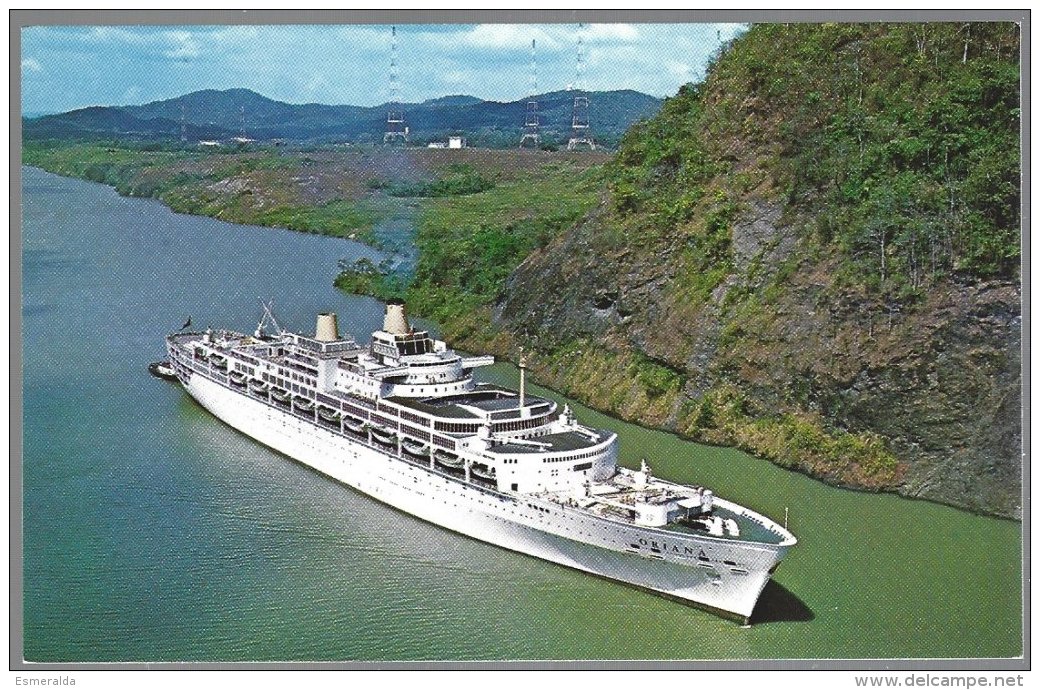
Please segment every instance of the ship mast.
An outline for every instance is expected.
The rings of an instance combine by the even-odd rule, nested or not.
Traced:
[[[273,327],[278,335],[282,335],[284,331],[273,314],[273,300],[266,302],[260,299],[263,312],[260,320],[254,334],[255,338],[261,338],[264,333],[264,327],[268,322]]]
[[[523,409],[525,401],[525,377],[527,362],[523,347],[521,346],[518,366],[520,371],[519,402],[519,407]]]

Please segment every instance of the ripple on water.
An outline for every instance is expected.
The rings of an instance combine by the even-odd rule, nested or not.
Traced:
[[[750,630],[646,593],[461,537],[381,505],[245,438],[211,417],[176,388],[146,376],[143,365],[161,355],[161,336],[192,315],[193,323],[253,330],[259,297],[272,298],[287,327],[310,330],[314,312],[335,310],[345,332],[368,333],[381,323],[381,307],[375,300],[345,296],[330,286],[339,259],[380,255],[355,243],[173,214],[154,202],[120,198],[107,188],[24,169],[24,279],[24,632],[27,658],[38,660],[584,659],[1014,656],[1021,653],[1020,526],[929,504],[834,489],[731,450],[707,448],[618,422],[571,402],[582,420],[618,431],[626,463],[650,456],[657,475],[705,485],[774,517],[791,508],[792,527],[802,541],[779,570],[764,622]],[[498,365],[485,375],[516,385],[516,370]]]

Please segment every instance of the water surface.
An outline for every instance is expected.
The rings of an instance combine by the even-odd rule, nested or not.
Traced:
[[[272,299],[284,326],[310,331],[316,311],[335,310],[344,331],[365,334],[381,323],[381,306],[372,299],[345,296],[330,286],[339,260],[381,256],[355,242],[175,215],[154,201],[120,198],[109,188],[23,168],[24,632],[26,658],[33,661],[623,659],[999,657],[1021,655],[1020,525],[922,502],[839,490],[732,450],[705,447],[614,420],[571,403],[584,421],[619,431],[623,461],[633,467],[645,456],[663,478],[709,485],[721,494],[782,520],[786,507],[799,542],[764,595],[751,630],[643,592],[461,537],[381,505],[249,440],[210,416],[175,386],[149,377],[144,368],[162,354],[162,337],[191,316],[195,327],[226,326],[251,332],[259,316],[258,298]],[[515,369],[495,364],[484,377],[515,384]]]

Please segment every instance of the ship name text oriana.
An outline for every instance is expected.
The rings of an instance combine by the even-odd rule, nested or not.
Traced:
[[[389,303],[382,328],[374,332],[367,346],[339,334],[335,314],[319,314],[314,336],[283,331],[268,307],[254,335],[226,331],[178,332],[166,338],[170,365],[186,391],[215,416],[248,436],[382,502],[453,531],[509,549],[659,593],[747,622],[766,583],[796,538],[784,527],[749,509],[714,495],[708,488],[671,483],[653,475],[646,461],[637,471],[618,466],[618,435],[583,425],[568,406],[527,393],[523,360],[519,392],[474,380],[473,369],[493,363],[492,356],[462,356],[425,331],[411,328],[401,303]]]

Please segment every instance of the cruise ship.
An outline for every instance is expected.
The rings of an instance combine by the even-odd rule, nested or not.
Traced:
[[[653,475],[646,459],[637,471],[619,466],[617,434],[583,425],[568,406],[526,393],[525,368],[521,357],[519,392],[475,380],[473,370],[494,363],[491,356],[462,356],[428,333],[410,326],[402,303],[388,303],[383,325],[365,345],[338,333],[336,314],[319,314],[314,336],[284,331],[267,306],[253,335],[229,331],[179,332],[166,337],[170,365],[184,390],[216,417],[255,440],[395,508],[455,532],[505,548],[658,593],[748,624],[761,592],[796,538],[783,526],[758,513],[717,496],[709,488],[671,483]]]

